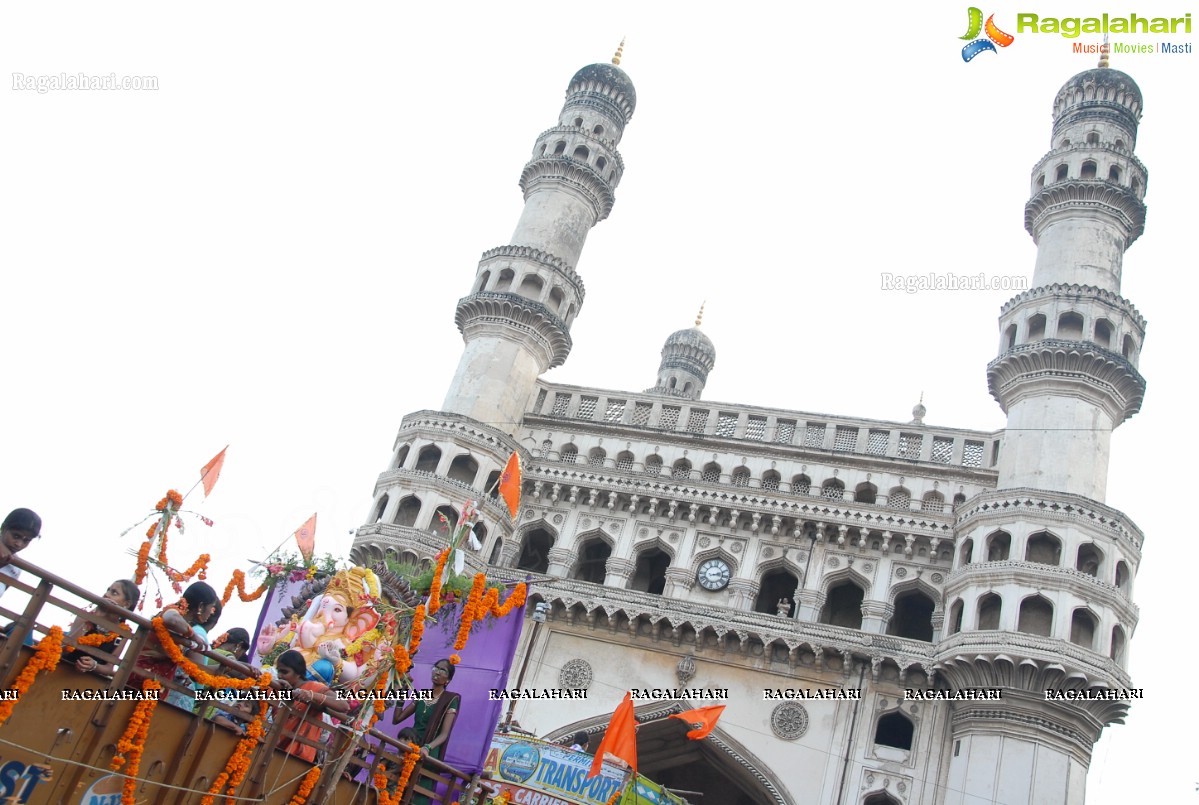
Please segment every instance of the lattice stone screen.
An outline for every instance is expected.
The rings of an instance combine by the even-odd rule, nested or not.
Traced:
[[[834,445],[834,450],[843,451],[852,451],[856,449],[858,437],[859,429],[855,427],[841,426],[837,426],[835,434]]]
[[[705,433],[708,415],[708,410],[690,409],[687,426],[687,431],[693,433]]]
[[[875,430],[873,429],[869,431],[866,453],[870,455],[885,455],[889,441],[890,432],[885,430]]]
[[[718,420],[716,430],[716,435],[725,438],[732,438],[735,434],[738,418],[738,414],[721,412],[718,416]]]
[[[659,428],[673,430],[677,426],[681,410],[681,408],[676,406],[663,406],[658,426]]]
[[[775,442],[781,444],[791,444],[794,439],[796,431],[796,422],[788,420],[778,420],[776,430]],[[766,421],[763,418],[763,430]]]
[[[547,391],[544,389],[540,389],[533,409],[533,413],[540,413],[541,409],[544,404],[547,397]]]
[[[750,475],[750,471],[745,468],[739,468],[732,473],[731,480],[733,485],[739,487],[746,487],[749,485]]]
[[[819,448],[823,446],[826,429],[826,425],[822,424],[808,424],[806,427],[803,445],[807,447],[814,447]]]
[[[967,440],[964,445],[962,466],[969,467],[981,467],[984,451],[984,444],[981,442]]]
[[[645,467],[644,471],[646,475],[656,476],[661,474],[663,464],[662,459],[658,456],[654,455],[647,458],[645,463]]]
[[[709,465],[702,470],[701,480],[711,483],[718,483],[720,479],[720,467],[716,465]]]
[[[892,492],[888,495],[887,505],[892,508],[905,510],[910,509],[911,496],[909,492],[905,490],[900,489]]]
[[[626,400],[612,400],[608,400],[604,416],[604,421],[611,423],[618,423],[623,420],[626,404]]]
[[[629,471],[633,469],[634,459],[632,455],[622,454],[616,459],[616,470]]]
[[[568,393],[564,393],[558,392],[555,396],[553,407],[551,414],[554,416],[565,416],[572,396]]]
[[[919,459],[921,452],[923,440],[923,435],[917,434],[901,433],[898,448],[897,455],[902,458]]]
[[[931,460],[938,463],[948,464],[952,461],[953,443],[953,439],[948,437],[934,437],[931,452]]]
[[[593,420],[598,404],[598,397],[590,396],[582,396],[576,414],[576,418],[586,420]]]
[[[632,424],[635,426],[647,426],[649,421],[652,410],[652,404],[639,402],[635,404]]]

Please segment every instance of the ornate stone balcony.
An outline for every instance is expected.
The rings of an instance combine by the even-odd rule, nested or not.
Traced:
[[[1030,589],[1039,589],[1050,580],[1056,589],[1063,589],[1085,600],[1097,598],[1116,608],[1122,622],[1135,625],[1139,618],[1139,608],[1129,600],[1127,593],[1114,585],[1073,568],[1016,560],[996,561],[970,563],[951,572],[946,579],[944,591],[947,600],[969,586],[978,585],[986,587],[1005,582],[1011,582]]]
[[[983,687],[1004,686],[1020,688],[1037,693],[1047,688],[1131,688],[1133,683],[1127,672],[1111,659],[1066,641],[1018,632],[1000,631],[969,631],[953,635],[937,644],[934,657],[938,669],[946,672],[952,682],[964,687]]]
[[[1060,522],[1106,533],[1139,562],[1144,535],[1128,516],[1118,510],[1079,495],[1026,488],[987,491],[975,496],[957,511],[956,533],[964,534],[978,527],[997,526],[1025,517],[1040,523]]]
[[[485,490],[477,489],[466,483],[430,472],[408,469],[393,469],[382,472],[376,481],[375,494],[386,491],[395,484],[413,490],[432,488],[445,493],[450,500],[472,499],[492,522],[511,525],[512,521],[511,515],[506,505],[488,496]]]

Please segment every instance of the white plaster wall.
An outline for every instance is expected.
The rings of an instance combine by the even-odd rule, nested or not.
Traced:
[[[1037,242],[1038,248],[1033,278],[1034,286],[1049,285],[1055,283],[1093,285],[1119,294],[1120,290],[1124,237],[1113,224],[1103,219],[1087,217],[1083,211],[1072,210],[1070,216],[1049,223],[1042,231]]]
[[[1100,408],[1075,397],[1062,394],[1045,394],[1017,401],[1010,406],[1004,445],[999,458],[999,488],[1022,487],[1078,494],[1099,502],[1105,501],[1110,451],[1110,436],[1115,426],[1111,418]]]
[[[508,338],[481,334],[474,337],[466,344],[443,405],[443,411],[464,415],[513,435],[517,432],[530,392],[543,369],[532,352]]]

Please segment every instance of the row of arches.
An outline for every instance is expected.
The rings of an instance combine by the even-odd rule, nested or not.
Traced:
[[[1091,159],[1082,161],[1076,177],[1081,180],[1094,180],[1100,177],[1100,167],[1098,161]],[[1121,179],[1125,176],[1125,172],[1120,164],[1105,164],[1105,180],[1114,184],[1122,184]],[[1069,163],[1063,162],[1055,166],[1052,172],[1054,182],[1068,181],[1071,177]],[[1133,175],[1127,186],[1139,198],[1142,194],[1142,184],[1139,178]],[[1040,173],[1034,184],[1034,192],[1038,192],[1046,186],[1047,180],[1047,173]]]
[[[1005,329],[1004,342],[1007,350],[1013,349],[1020,343],[1030,343],[1050,338],[1077,341],[1089,341],[1105,349],[1115,351],[1117,344],[1117,329],[1115,324],[1106,318],[1096,318],[1092,324],[1088,325],[1083,315],[1074,311],[1066,311],[1057,316],[1055,328],[1051,334],[1047,329],[1048,321],[1046,314],[1039,313],[1029,316],[1023,323],[1022,333],[1018,323],[1013,322]],[[1137,348],[1136,339],[1130,334],[1125,334],[1118,341],[1120,354],[1127,360],[1134,360]]]
[[[1014,624],[1005,622],[1003,597],[991,591],[979,597],[976,603],[972,626],[964,624],[965,604],[961,599],[954,601],[949,610],[948,635],[957,634],[965,630],[1009,630],[1013,625],[1016,631],[1044,637],[1065,637],[1065,635],[1055,635],[1055,608],[1050,600],[1037,593],[1020,599]],[[1099,651],[1102,647],[1097,645],[1100,622],[1099,616],[1087,607],[1077,607],[1071,614],[1068,638],[1071,643],[1092,651]],[[1123,663],[1126,640],[1124,628],[1118,624],[1112,627],[1107,656],[1118,663]]]
[[[607,157],[597,153],[593,161],[591,149],[582,144],[577,144],[570,153],[570,158],[586,164],[592,165],[606,181],[612,181],[616,173],[616,166],[614,165],[609,169]],[[544,157],[548,155],[564,157],[569,147],[565,140],[559,140],[553,146],[553,150],[549,151],[549,143],[542,143],[537,150],[537,157]]]
[[[1079,545],[1074,554],[1073,566],[1075,570],[1114,585],[1119,591],[1129,592],[1130,574],[1128,564],[1122,558],[1116,561],[1114,567],[1110,567],[1103,549],[1091,541]],[[1009,561],[1013,556],[1013,543],[1011,534],[1002,530],[997,530],[986,537],[982,544],[979,556],[975,557],[975,546],[973,538],[966,539],[958,549],[958,567],[978,562]],[[1063,541],[1049,531],[1039,531],[1029,535],[1023,542],[1023,560],[1031,563],[1062,567]]]
[[[708,462],[697,470],[690,460],[683,458],[674,461],[668,472],[662,456],[652,454],[647,456],[639,471],[646,476],[659,477],[665,475],[678,480],[697,480],[707,483],[728,483],[735,487],[749,488],[753,479],[752,471],[743,464],[726,474],[719,462]],[[814,489],[812,479],[806,474],[793,475],[789,482],[783,482],[781,473],[769,469],[762,474],[756,487],[767,491],[784,492],[806,496],[814,495],[828,500],[846,501],[847,495],[845,483],[837,478],[827,479]],[[597,468],[608,467],[627,472],[638,472],[636,456],[631,451],[620,451],[610,463],[606,451],[601,447],[592,448],[584,457],[574,443],[565,443],[557,452],[559,462],[568,464],[583,463]],[[884,497],[877,486],[869,481],[854,486],[852,502],[885,506],[906,511],[912,509],[913,495],[905,486],[893,486]],[[945,496],[937,490],[930,490],[920,498],[920,511],[939,513],[945,511]],[[955,507],[965,502],[966,496],[959,492],[952,501]],[[552,442],[543,443],[542,456],[548,456],[552,451]]]
[[[511,268],[505,268],[498,271],[493,282],[491,269],[485,270],[479,275],[474,292],[514,293],[544,305],[569,325],[573,320],[575,312],[575,304],[561,285],[552,285],[547,291],[545,279],[536,272],[523,273],[518,280],[515,271]]]

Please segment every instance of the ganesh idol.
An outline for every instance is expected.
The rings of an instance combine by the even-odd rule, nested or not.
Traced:
[[[394,618],[381,616],[378,606],[380,601],[378,580],[372,570],[357,567],[337,572],[308,602],[305,610],[275,624],[266,624],[257,638],[257,654],[269,665],[285,650],[296,649],[303,655],[312,674],[331,686],[350,687],[372,669],[394,637]]]

